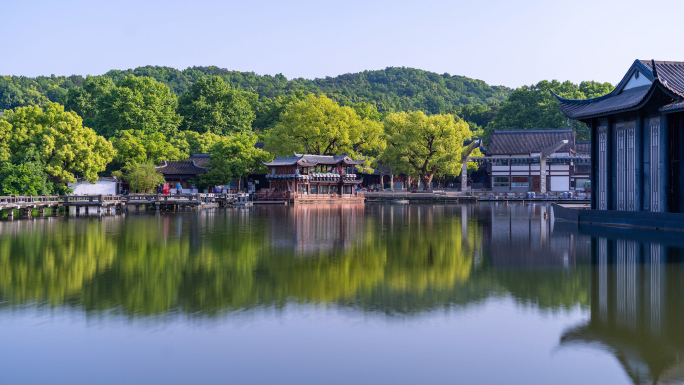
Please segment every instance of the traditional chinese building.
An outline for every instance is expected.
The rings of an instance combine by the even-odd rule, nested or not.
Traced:
[[[267,191],[260,191],[257,197],[258,201],[285,201],[293,203],[316,202],[337,202],[364,201],[363,192],[358,191],[358,185],[362,182],[354,172],[354,167],[364,161],[355,161],[347,156],[331,156],[296,154],[292,157],[277,158],[271,162],[265,163],[269,170],[267,177],[270,186]]]
[[[186,161],[168,161],[164,160],[160,166],[155,169],[161,173],[162,173],[167,183],[171,185],[174,189],[176,184],[181,183],[184,192],[197,192],[192,189],[193,183],[190,181],[199,175],[205,173],[211,169],[208,165],[210,158],[209,154],[205,154],[195,153]]]
[[[489,144],[485,150],[486,157],[469,157],[469,161],[485,164],[491,179],[491,190],[497,192],[519,192],[536,191],[542,193],[549,191],[562,192],[584,190],[585,181],[589,180],[589,166],[590,158],[586,152],[589,145],[584,143],[579,147],[575,139],[575,132],[568,129],[556,130],[547,129],[543,130],[497,130],[491,134]]]
[[[684,152],[684,62],[652,61],[636,60],[613,91],[601,97],[583,100],[566,99],[557,96],[560,108],[568,118],[584,122],[591,128],[591,152],[592,210],[643,211],[666,213],[682,213],[684,209],[684,168],[681,163]]]

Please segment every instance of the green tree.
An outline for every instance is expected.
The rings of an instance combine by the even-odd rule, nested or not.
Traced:
[[[301,90],[289,95],[270,98],[262,97],[258,101],[255,113],[255,119],[252,125],[253,131],[260,133],[266,132],[274,127],[280,120],[281,115],[289,105],[300,101],[305,98],[305,94]]]
[[[504,130],[515,129],[546,129],[571,128],[576,131],[579,140],[588,140],[589,132],[588,127],[582,122],[567,119],[559,108],[557,99],[552,95],[551,90],[565,98],[580,99],[591,98],[605,94],[614,88],[610,83],[583,82],[579,85],[566,81],[562,83],[556,80],[542,81],[534,85],[520,87],[514,91],[506,102],[502,105],[493,121],[486,128],[485,136],[487,141],[490,134],[496,129]]]
[[[165,179],[163,175],[155,169],[155,165],[150,161],[148,160],[143,162],[131,162],[125,165],[120,172],[116,173],[117,177],[121,177],[127,181],[130,187],[134,192],[145,193],[152,193],[157,185],[165,183]]]
[[[183,117],[182,130],[189,130],[201,133],[210,132],[221,135],[225,135],[242,131],[247,131],[251,129],[251,124],[255,117],[251,101],[256,102],[257,95],[247,92],[234,90],[219,77],[213,76],[208,78],[202,78],[192,85],[188,91],[181,95],[179,100],[178,111]]]
[[[171,139],[171,143],[182,152],[189,155],[195,153],[209,153],[211,147],[223,137],[211,132],[206,132],[202,134],[194,131],[181,131]]]
[[[396,171],[401,172],[411,177],[419,177],[426,191],[435,175],[458,175],[460,171],[460,160],[463,147],[463,141],[471,138],[471,133],[467,123],[451,115],[439,115],[427,116],[421,112],[406,113],[402,112],[389,115],[384,121],[384,125],[387,147],[381,157],[382,161],[394,166]]]
[[[81,87],[74,87],[69,89],[66,95],[65,109],[69,111],[73,111],[83,118],[83,122],[85,126],[101,131],[96,129],[97,101],[101,97],[115,88],[114,82],[108,78],[100,76],[88,76],[82,83]]]
[[[113,137],[120,131],[132,129],[148,134],[158,132],[168,137],[175,134],[182,119],[176,112],[177,104],[177,99],[166,85],[147,77],[140,77],[128,76],[117,82],[114,88],[97,99],[97,112],[95,120],[95,126],[100,134],[108,138]]]
[[[323,155],[348,155],[354,159],[361,159],[365,157],[368,165],[375,154],[384,149],[385,145],[382,135],[382,126],[379,122],[367,118],[361,119],[351,107],[342,107],[324,95],[318,97],[308,94],[302,101],[289,105],[283,113],[280,121],[266,136],[266,151],[282,156],[291,156],[293,152]]]
[[[248,174],[265,170],[263,163],[272,160],[272,155],[260,149],[254,147],[257,139],[256,135],[250,132],[246,132],[222,138],[213,145],[210,150],[211,158],[209,164],[212,169],[208,172],[197,177],[197,184],[201,186],[208,186],[228,184],[233,179],[240,179]]]
[[[5,163],[0,170],[0,195],[48,195],[53,193],[53,186],[49,181],[42,165],[36,162],[20,164]]]
[[[11,130],[6,147],[13,156],[12,162],[17,165],[30,157],[44,166],[44,172],[52,182],[62,186],[67,183],[76,182],[76,175],[93,183],[97,180],[98,173],[104,170],[106,166],[115,157],[115,151],[110,143],[102,137],[97,135],[95,131],[82,125],[82,120],[75,112],[65,112],[62,105],[49,102],[44,110],[38,106],[17,108],[13,111],[8,111],[0,120],[0,132]]]
[[[158,165],[162,160],[179,160],[186,159],[189,154],[178,148],[161,133],[157,132],[146,133],[138,130],[125,130],[118,132],[116,137],[111,140],[112,144],[118,153],[114,159],[119,165],[125,165],[131,163],[139,164],[148,161]]]

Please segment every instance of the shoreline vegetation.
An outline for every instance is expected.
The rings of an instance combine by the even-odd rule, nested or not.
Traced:
[[[156,66],[147,66],[124,71],[112,70],[101,76],[0,76],[0,160],[0,195],[43,195],[68,193],[67,183],[80,179],[94,182],[100,176],[116,175],[126,179],[159,180],[149,175],[162,160],[184,160],[194,153],[210,153],[212,170],[193,181],[199,188],[224,184],[248,174],[266,171],[261,163],[277,156],[291,156],[292,152],[325,155],[348,155],[354,159],[365,159],[363,170],[368,171],[382,164],[391,166],[397,174],[424,185],[458,176],[464,142],[482,136],[485,143],[492,130],[572,127],[582,140],[589,132],[584,124],[565,120],[549,89],[565,97],[577,99],[599,96],[612,90],[610,83],[544,81],[514,90],[500,86],[491,86],[480,80],[402,67],[396,67],[311,80],[232,71],[215,67],[194,67],[183,70]],[[139,182],[136,192],[150,192],[155,186]],[[254,148],[258,142],[264,142],[265,149]],[[477,151],[470,156],[483,155]]]

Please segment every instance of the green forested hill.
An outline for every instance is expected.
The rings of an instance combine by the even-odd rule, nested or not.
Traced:
[[[429,113],[450,112],[453,107],[471,104],[485,104],[504,101],[513,90],[502,86],[491,86],[480,80],[446,74],[441,74],[410,68],[396,67],[311,80],[300,78],[289,80],[282,75],[260,75],[250,72],[231,71],[215,67],[193,67],[181,71],[173,68],[156,66],[147,66],[126,70],[112,70],[103,75],[117,82],[128,74],[151,77],[167,85],[176,95],[185,92],[199,78],[216,75],[221,77],[234,88],[256,93],[263,98],[271,98],[291,94],[297,91],[318,94],[324,93],[341,104],[348,105],[365,102],[375,105],[380,112],[421,110]],[[72,87],[78,87],[84,79],[81,75],[66,76],[34,77],[0,76],[0,110],[35,104],[41,104],[47,101],[62,102],[67,90]]]

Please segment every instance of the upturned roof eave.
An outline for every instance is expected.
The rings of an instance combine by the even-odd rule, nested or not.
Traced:
[[[553,90],[549,90],[559,101],[571,104],[587,104],[607,99],[618,94],[623,91],[624,88],[636,71],[640,69],[643,74],[652,82],[656,80],[653,76],[653,71],[640,60],[636,59],[621,80],[612,91],[604,95],[595,98],[587,99],[574,99],[564,98],[555,93]]]
[[[575,120],[582,120],[603,117],[619,113],[630,112],[642,108],[650,99],[658,88],[659,89],[675,100],[684,100],[684,96],[680,94],[667,85],[667,83],[661,81],[660,78],[656,78],[650,86],[648,90],[638,102],[632,104],[621,108],[594,113],[584,114],[576,114],[568,113],[563,107],[564,100],[554,93],[559,100],[560,101],[559,106],[564,115],[569,118]],[[600,100],[596,98],[594,99],[587,99],[585,100],[596,102]],[[570,99],[564,99],[572,102],[578,100]],[[578,103],[566,103],[571,105]],[[667,113],[673,112],[675,111],[667,111]]]

